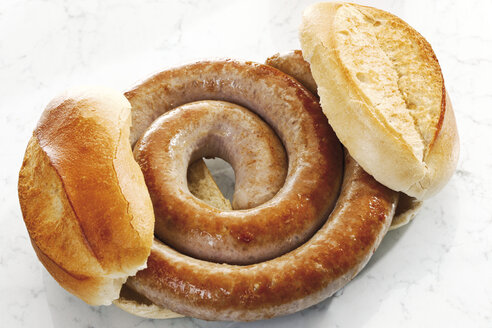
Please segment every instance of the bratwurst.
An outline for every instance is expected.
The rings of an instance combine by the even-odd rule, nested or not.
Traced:
[[[134,110],[133,142],[139,139],[145,130],[159,115],[183,104],[199,100],[212,99],[229,101],[250,109],[268,123],[281,139],[287,153],[288,169],[284,185],[273,198],[253,208],[239,211],[221,211],[195,199],[185,188],[186,167],[195,156],[218,156],[223,145],[220,140],[210,152],[199,140],[207,140],[214,129],[197,127],[205,139],[194,138],[188,133],[179,134],[172,116],[186,117],[187,106],[197,111],[187,120],[179,120],[179,125],[196,124],[204,104],[197,103],[178,108],[157,120],[136,145],[135,154],[141,166],[154,202],[157,236],[165,242],[155,239],[147,268],[128,280],[128,285],[158,305],[188,316],[211,320],[256,320],[296,312],[312,305],[330,296],[349,281],[364,267],[389,227],[397,201],[397,194],[376,182],[346,153],[343,166],[341,148],[326,120],[315,97],[290,76],[265,65],[232,61],[197,63],[163,72],[151,78],[127,94]],[[173,133],[180,141],[193,140],[178,158],[177,170],[180,190],[173,195],[164,193],[159,184],[162,180],[159,159],[168,150],[172,151]],[[176,233],[183,234],[185,242],[175,241],[171,236]],[[214,110],[207,111],[216,118],[223,116]],[[177,202],[167,203],[167,197],[180,198]],[[341,192],[332,213],[333,200]],[[343,169],[343,184],[340,191],[339,185]],[[162,155],[150,155],[157,150]],[[194,130],[183,126],[185,132]],[[160,141],[170,140],[159,146]],[[233,156],[245,156],[245,152]],[[189,242],[195,247],[187,248]]]

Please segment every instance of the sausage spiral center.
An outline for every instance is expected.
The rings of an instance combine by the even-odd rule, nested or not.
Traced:
[[[241,187],[244,175],[253,176],[262,172],[244,172],[248,163],[261,162],[265,158],[273,158],[273,164],[268,160],[261,165],[264,173],[282,169],[286,165],[271,149],[275,141],[256,142],[250,137],[241,137],[247,133],[244,123],[250,120],[244,112],[231,105],[214,102],[215,107],[201,103],[182,106],[165,114],[155,121],[135,146],[135,156],[141,167],[154,204],[156,219],[156,235],[172,247],[194,257],[215,262],[237,264],[249,264],[267,260],[282,255],[303,243],[320,227],[333,207],[340,187],[343,166],[341,145],[328,124],[315,98],[291,77],[265,65],[227,61],[194,64],[175,71],[165,83],[166,100],[175,98],[174,103],[183,103],[181,90],[185,87],[187,98],[198,91],[183,86],[194,86],[198,78],[197,88],[207,94],[202,97],[231,99],[249,105],[249,109],[264,119],[280,137],[287,152],[288,168],[284,185],[273,198],[255,207],[238,211],[221,211],[199,201],[186,191],[186,170],[191,160],[201,156],[221,155],[229,159],[237,173]],[[282,180],[285,173],[279,172],[280,179],[273,174],[265,173],[264,180],[260,175],[256,185],[256,190],[245,194],[257,193],[267,186],[266,195],[273,196],[269,190]],[[247,143],[254,142],[249,147],[241,146],[241,139]],[[272,187],[269,180],[276,181]]]

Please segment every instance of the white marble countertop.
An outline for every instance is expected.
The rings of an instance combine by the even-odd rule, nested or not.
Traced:
[[[492,24],[490,18],[492,1],[363,1],[398,15],[411,24],[430,41],[442,66],[447,88],[455,108],[461,141],[461,156],[456,174],[441,193],[426,202],[416,220],[406,227],[388,234],[368,265],[353,281],[335,296],[303,312],[277,319],[253,323],[216,323],[187,318],[161,321],[146,320],[129,315],[114,307],[91,307],[64,291],[46,272],[36,258],[21,216],[17,196],[17,176],[28,139],[44,107],[52,97],[67,87],[82,84],[102,84],[125,90],[139,80],[166,67],[196,59],[215,57],[227,57],[262,61],[273,53],[299,48],[297,32],[302,10],[310,1],[203,1],[193,0],[171,1],[81,1],[43,0],[2,0],[0,4],[0,137],[1,143],[0,202],[0,326],[9,327],[322,327],[492,327],[492,198],[488,190],[492,185],[492,91],[490,79],[492,72]]]

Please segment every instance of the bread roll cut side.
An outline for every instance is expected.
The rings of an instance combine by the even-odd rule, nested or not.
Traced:
[[[224,197],[216,183],[210,171],[206,165],[203,159],[199,159],[190,165],[187,172],[188,188],[192,194],[206,203],[221,210],[233,210],[230,201]]]
[[[300,32],[301,43],[305,59],[310,62],[313,76],[317,84],[323,110],[341,141],[364,169],[384,185],[420,199],[427,198],[439,190],[454,170],[457,159],[457,135],[455,121],[447,121],[454,134],[447,134],[453,140],[439,145],[450,148],[437,149],[436,141],[442,129],[446,111],[452,111],[446,102],[444,83],[439,65],[432,49],[425,39],[407,24],[395,16],[378,9],[351,4],[337,3],[318,3],[305,10]],[[442,168],[431,167],[431,163],[451,171],[439,176],[433,172]],[[430,161],[432,151],[442,154],[439,161]]]
[[[130,109],[128,101],[119,93],[103,89],[80,89],[70,91],[50,103],[43,114],[28,146],[19,177],[19,198],[26,226],[38,257],[57,281],[66,289],[92,305],[109,304],[118,297],[121,286],[128,277],[144,267],[152,245],[154,220],[152,205],[140,170],[133,157],[129,141]]]

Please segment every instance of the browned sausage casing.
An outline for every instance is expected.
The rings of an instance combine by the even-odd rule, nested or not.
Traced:
[[[129,94],[132,105],[139,114],[135,119],[135,131],[155,120],[155,109],[166,112],[171,106],[202,99],[225,99],[245,106],[268,123],[283,142],[288,157],[288,169],[284,185],[272,199],[256,207],[239,211],[221,211],[197,200],[185,187],[185,173],[194,152],[209,147],[218,151],[222,144],[227,144],[227,138],[221,137],[216,133],[238,133],[238,125],[228,124],[221,128],[211,120],[211,124],[199,124],[196,112],[193,117],[177,109],[159,119],[143,136],[135,149],[135,155],[141,167],[154,204],[157,236],[168,245],[191,256],[211,261],[238,264],[248,264],[271,259],[291,250],[309,238],[321,226],[332,209],[339,191],[343,165],[341,145],[329,125],[315,97],[291,77],[267,65],[227,60],[211,62],[199,62],[159,73]],[[200,153],[206,156],[215,155],[211,153]],[[189,128],[185,129],[182,124],[188,124]],[[219,121],[220,114],[214,114]]]
[[[290,252],[266,261],[243,266],[210,262],[191,257],[178,252],[156,239],[149,259],[147,268],[128,280],[128,285],[158,305],[188,316],[211,320],[254,320],[292,313],[308,307],[330,296],[354,277],[365,265],[385,234],[391,222],[397,200],[397,194],[378,183],[360,168],[350,156],[346,154],[342,188],[334,209],[322,227],[306,242]],[[290,77],[272,68],[263,65],[225,61],[199,63],[164,72],[150,79],[127,94],[133,107],[137,109],[134,116],[133,143],[139,138],[147,127],[158,115],[184,103],[205,99],[217,99],[230,101],[252,109],[272,127],[284,143],[289,161],[289,168],[287,182],[282,189],[289,189],[289,175],[292,176],[291,156],[319,157],[334,153],[336,157],[337,151],[326,138],[331,138],[332,133],[315,98]],[[316,173],[310,176],[306,174],[305,182],[326,185],[328,195],[334,192],[333,186],[327,182],[337,180],[329,175]],[[314,208],[329,208],[330,196],[323,195],[323,190],[318,194],[311,194]],[[285,107],[293,107],[292,101],[303,106],[294,106],[301,114],[302,120],[286,115]],[[283,233],[289,226],[278,225],[267,230]],[[323,170],[337,162],[327,162],[314,167]],[[298,153],[299,145],[305,145],[310,154]],[[283,128],[281,124],[297,126],[293,129]],[[279,94],[281,99],[271,102],[274,95]],[[334,165],[332,174],[342,167]],[[273,115],[268,115],[270,110],[275,111]],[[286,88],[294,91],[285,93]]]
[[[201,261],[176,252],[156,239],[148,263],[147,268],[128,280],[129,286],[144,295],[156,304],[184,315],[210,320],[238,320],[245,321],[263,319],[295,312],[315,304],[330,296],[347,283],[363,268],[379,244],[390,225],[397,197],[396,193],[381,185],[361,169],[359,165],[347,155],[345,163],[345,172],[342,191],[335,208],[324,226],[307,242],[293,251],[272,260],[246,266],[238,266]]]

